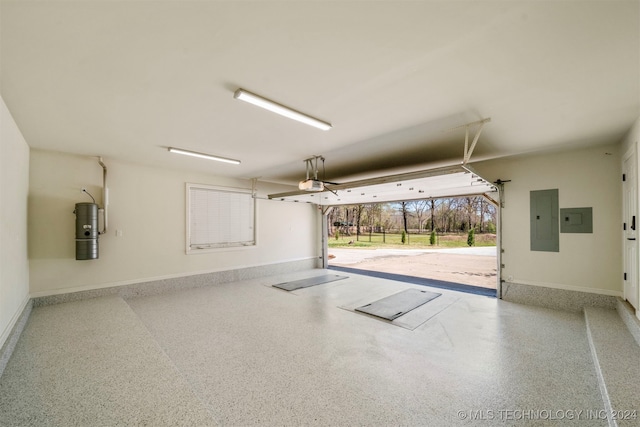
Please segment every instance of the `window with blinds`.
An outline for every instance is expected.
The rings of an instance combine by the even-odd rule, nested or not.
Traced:
[[[209,186],[197,184],[187,184],[187,252],[218,248],[255,246],[255,203],[250,190]]]

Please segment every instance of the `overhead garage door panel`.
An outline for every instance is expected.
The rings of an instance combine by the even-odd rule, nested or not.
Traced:
[[[495,186],[479,176],[467,166],[454,166],[449,167],[382,177],[336,185],[326,185],[324,191],[318,192],[299,191],[269,195],[269,198],[275,200],[304,202],[330,206],[388,202],[474,195],[496,192]]]

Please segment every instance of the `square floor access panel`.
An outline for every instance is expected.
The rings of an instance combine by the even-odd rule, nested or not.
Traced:
[[[317,276],[299,280],[287,282],[279,283],[271,286],[288,291],[291,291],[303,288],[314,286],[331,282],[344,279],[348,277],[332,274],[324,274],[326,275]]]
[[[530,191],[530,247],[531,251],[542,251],[559,252],[559,204],[558,189]]]
[[[357,308],[354,310],[365,313],[391,321],[428,302],[442,295],[441,293],[437,293],[416,289],[408,289]]]

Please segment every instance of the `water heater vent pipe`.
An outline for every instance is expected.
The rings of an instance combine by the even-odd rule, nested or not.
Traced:
[[[99,209],[103,211],[103,220],[104,218],[103,229],[98,234],[107,234],[108,215],[107,211],[108,201],[107,175],[107,168],[103,161],[102,157],[98,157],[98,161],[100,165],[103,169],[103,184],[102,193],[103,209]]]

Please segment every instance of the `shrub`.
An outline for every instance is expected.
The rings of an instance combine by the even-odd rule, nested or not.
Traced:
[[[430,245],[432,246],[436,244],[436,234],[435,230],[431,232],[430,237]]]
[[[340,234],[339,230],[336,230],[335,233],[335,239],[338,240],[340,236]]]
[[[468,233],[467,241],[467,245],[470,246],[474,246],[475,244],[475,229],[473,228],[471,228]]]
[[[407,239],[407,235],[405,230],[403,230],[401,236],[401,240],[402,244],[405,244]]]

